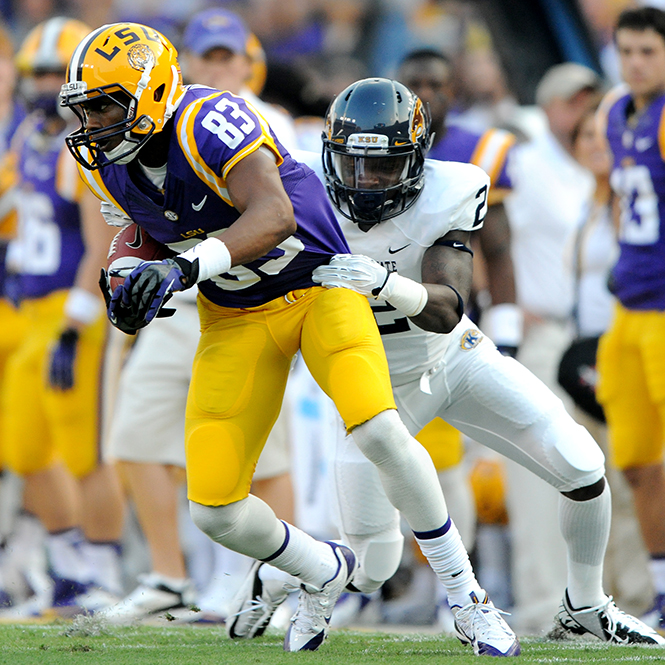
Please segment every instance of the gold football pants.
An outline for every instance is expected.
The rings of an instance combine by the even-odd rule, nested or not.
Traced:
[[[74,370],[74,387],[69,391],[54,390],[47,381],[51,349],[62,328],[67,291],[57,291],[42,298],[25,301],[20,308],[27,321],[28,330],[22,343],[7,363],[3,398],[5,458],[6,465],[20,476],[45,470],[57,459],[62,460],[76,477],[84,477],[94,470],[99,460],[98,421],[99,412],[98,401],[103,349],[107,325],[106,316],[100,316],[97,322],[85,328],[78,341]]]
[[[597,363],[599,378],[597,397],[604,409],[608,425],[610,450],[613,463],[620,469],[657,464],[663,460],[665,413],[665,312],[628,310],[616,304],[614,318],[609,330],[602,336],[599,345]]]
[[[299,349],[315,380],[334,402],[349,431],[387,409],[395,408],[385,354],[376,323],[366,298],[348,289],[313,287],[291,292],[262,306],[244,309],[218,307],[199,294],[199,310],[202,333],[194,363],[187,404],[186,425],[186,455],[189,499],[207,505],[224,505],[246,498],[256,463],[279,412],[292,357]]]

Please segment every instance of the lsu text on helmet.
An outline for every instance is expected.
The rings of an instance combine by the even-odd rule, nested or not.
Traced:
[[[72,108],[81,121],[81,127],[65,139],[68,147],[79,163],[89,170],[94,170],[113,163],[129,163],[152,135],[161,131],[173,114],[184,91],[176,50],[167,38],[153,28],[135,23],[117,23],[103,26],[92,32],[79,43],[71,58],[67,72],[67,82],[63,85],[60,95],[62,105]],[[97,108],[109,103],[118,104],[125,112],[122,120],[104,128],[87,130],[86,109]],[[118,146],[104,152],[104,147],[112,138],[121,136],[122,140]]]
[[[351,84],[334,99],[326,115],[326,124],[323,135],[323,166],[328,190],[335,205],[341,213],[356,223],[364,225],[378,223],[402,213],[414,203],[421,191],[424,183],[424,160],[430,145],[430,123],[429,114],[418,97],[400,82],[383,78],[367,78]]]

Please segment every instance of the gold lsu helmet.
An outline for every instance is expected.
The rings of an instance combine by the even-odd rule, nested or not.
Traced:
[[[77,45],[90,32],[90,28],[85,24],[77,20],[64,17],[54,17],[39,24],[31,30],[24,40],[15,58],[16,67],[21,75],[28,76],[38,73],[59,72],[64,72]]]
[[[117,23],[103,26],[91,32],[77,46],[67,68],[67,80],[60,93],[61,105],[72,108],[81,121],[81,127],[66,138],[68,148],[78,162],[91,171],[113,163],[128,163],[151,136],[161,131],[175,111],[177,103],[185,92],[176,49],[164,35],[150,27],[134,23]],[[124,110],[124,118],[111,126],[92,130],[86,128],[86,107],[108,103],[119,104]],[[109,139],[119,135],[124,139],[117,147],[104,152],[103,148]]]

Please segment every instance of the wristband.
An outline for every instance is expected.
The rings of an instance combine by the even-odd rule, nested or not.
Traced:
[[[99,317],[103,310],[103,305],[99,298],[88,291],[80,287],[73,287],[69,291],[64,308],[64,312],[67,317],[86,325],[93,323]]]
[[[415,316],[421,313],[427,303],[428,297],[428,293],[426,289],[422,284],[394,272],[389,274],[388,278],[380,294],[383,299],[387,301],[395,308],[409,317]]]
[[[514,303],[502,303],[489,308],[482,314],[482,326],[483,330],[497,346],[518,347],[522,341],[523,335],[523,313],[519,306]]]
[[[216,238],[208,238],[193,247],[178,255],[191,263],[198,259],[199,265],[199,270],[197,283],[218,275],[228,272],[232,266],[232,261],[231,256],[224,242]]]

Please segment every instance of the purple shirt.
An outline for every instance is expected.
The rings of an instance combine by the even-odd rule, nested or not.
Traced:
[[[627,113],[633,105],[630,95],[624,94],[609,107],[607,118],[607,137],[613,157],[612,188],[621,200],[619,241],[620,256],[612,272],[612,291],[626,308],[638,310],[664,310],[665,305],[665,144],[663,112],[665,95],[654,100],[636,119],[635,126],[628,126]]]
[[[491,129],[483,134],[477,134],[455,125],[451,125],[446,128],[444,136],[436,142],[427,154],[427,158],[445,161],[453,161],[474,164],[483,168],[490,177],[492,189],[512,189],[512,184],[507,172],[507,155],[515,140],[513,135],[503,130]]]
[[[314,286],[311,275],[314,268],[327,262],[333,254],[350,252],[323,186],[310,168],[294,160],[277,140],[264,119],[240,97],[203,87],[192,87],[187,90],[175,116],[168,154],[168,170],[162,191],[157,190],[143,175],[136,159],[127,166],[112,164],[97,172],[114,200],[138,224],[157,240],[181,251],[192,244],[191,239],[202,240],[233,224],[240,215],[231,203],[224,178],[235,163],[263,145],[276,155],[282,182],[293,206],[297,227],[295,234],[258,260],[233,268],[228,273],[200,283],[200,291],[215,304],[227,307],[247,307],[258,306],[294,290]]]
[[[18,148],[18,168],[20,177],[18,211],[21,257],[20,296],[27,299],[38,298],[57,290],[71,288],[74,283],[79,263],[84,252],[84,244],[82,239],[78,204],[76,200],[64,197],[58,182],[66,179],[77,178],[73,160],[65,146],[64,137],[71,128],[55,137],[48,137],[40,132],[41,125],[37,123]],[[63,187],[74,192],[82,190],[78,180],[73,180],[78,187]]]

